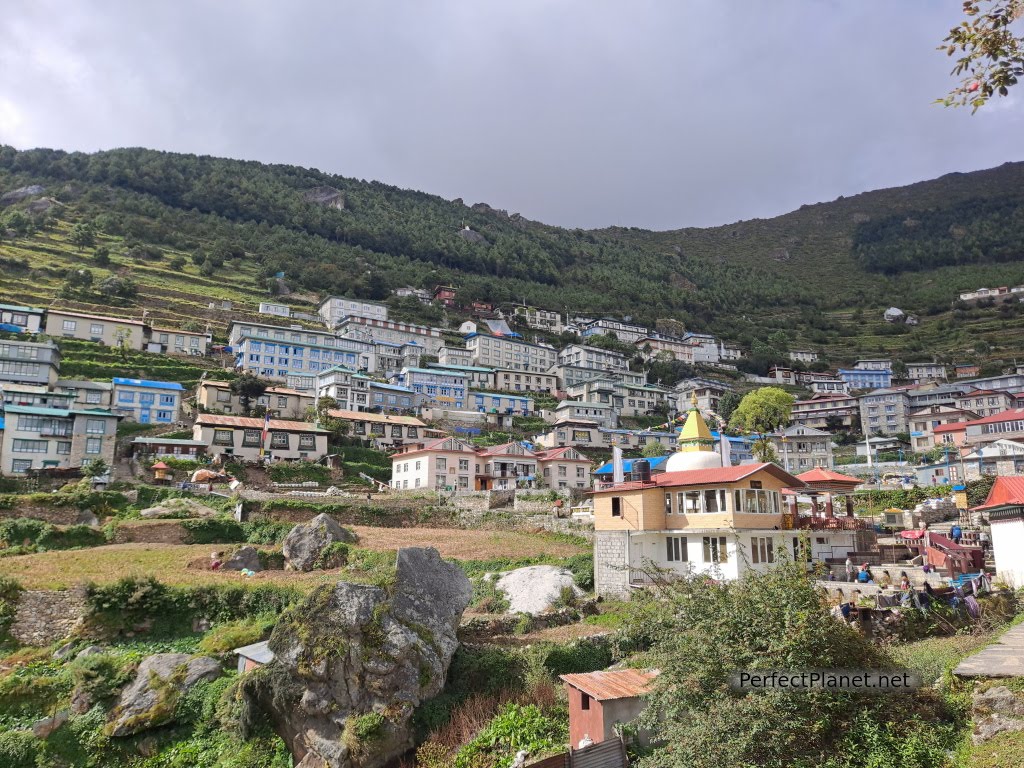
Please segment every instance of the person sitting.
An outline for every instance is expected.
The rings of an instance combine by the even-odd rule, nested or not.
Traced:
[[[873,583],[872,575],[866,563],[860,570],[857,575],[857,582],[863,584]]]
[[[905,591],[909,591],[911,588],[911,583],[908,575],[905,571],[901,572],[899,585],[899,589],[901,592]]]
[[[211,560],[211,570],[215,571],[220,569],[223,564],[222,557],[222,553],[218,552],[212,552],[210,556]]]
[[[953,541],[955,543],[959,545],[961,543],[962,535],[962,531],[961,527],[957,524],[952,526],[950,533],[950,537]]]
[[[892,578],[888,570],[883,570],[882,575],[878,581],[879,585],[883,588],[887,588],[892,586]]]

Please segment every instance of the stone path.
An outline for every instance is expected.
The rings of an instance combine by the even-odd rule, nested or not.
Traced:
[[[1024,677],[1024,624],[1019,624],[1002,635],[996,643],[966,658],[954,669],[953,674],[959,677]]]

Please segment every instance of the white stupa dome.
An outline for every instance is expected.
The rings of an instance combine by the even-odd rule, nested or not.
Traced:
[[[678,451],[669,456],[665,464],[665,472],[673,472],[717,468],[722,468],[722,456],[716,451],[696,450],[698,451]]]

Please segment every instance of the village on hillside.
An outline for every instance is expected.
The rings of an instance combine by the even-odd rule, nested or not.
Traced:
[[[474,597],[452,603],[460,639],[500,643],[518,635],[585,646],[601,663],[553,665],[568,697],[566,753],[558,736],[540,751],[555,756],[520,765],[625,765],[628,753],[648,742],[648,732],[630,730],[658,676],[658,669],[611,668],[603,617],[650,591],[699,577],[736,584],[789,560],[812,575],[840,623],[883,643],[973,626],[992,611],[984,600],[1024,585],[1024,366],[981,378],[976,367],[876,358],[828,369],[814,349],[789,349],[790,366],[774,365],[764,377],[736,369],[745,352],[703,332],[669,334],[622,319],[570,317],[535,307],[457,306],[454,286],[397,290],[398,297],[460,310],[467,318],[448,328],[390,320],[388,303],[331,295],[322,297],[315,311],[268,301],[228,322],[226,339],[129,316],[108,316],[62,308],[0,304],[0,517],[0,578],[11,578],[5,630],[11,642],[31,648],[62,644],[76,654],[102,612],[89,597],[115,577],[162,579],[177,589],[241,580],[309,590],[338,570],[373,579],[397,548],[400,579],[407,547],[432,546],[468,572]],[[267,622],[220,647],[245,677],[275,659]],[[62,347],[87,357],[89,347],[124,356],[125,376],[70,378],[61,375]],[[131,377],[140,360],[178,359],[203,366],[196,385]],[[124,693],[111,732],[136,735],[166,716],[130,720]],[[672,383],[651,383],[652,364],[679,365],[689,374]],[[158,617],[141,618],[123,631],[147,633]],[[196,614],[190,620],[202,632],[211,618]],[[416,561],[424,574],[443,565]],[[923,630],[913,613],[934,617]],[[59,727],[52,717],[33,729]]]

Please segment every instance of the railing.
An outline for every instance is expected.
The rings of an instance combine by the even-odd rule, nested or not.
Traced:
[[[850,517],[838,517],[828,518],[805,516],[794,516],[790,514],[783,514],[783,529],[790,530],[867,530],[870,526],[869,522],[862,519]]]

